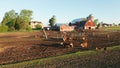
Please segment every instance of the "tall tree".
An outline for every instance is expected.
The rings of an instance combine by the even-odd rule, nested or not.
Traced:
[[[50,19],[49,20],[49,25],[51,26],[55,26],[56,21],[56,17],[53,15],[54,16]]]
[[[7,21],[8,22],[7,18],[3,17],[3,19],[1,23],[2,25],[6,25]]]
[[[16,22],[16,18],[14,19],[13,19],[7,23],[6,24],[8,27],[8,31],[14,31],[15,30],[15,26],[14,28]]]
[[[6,12],[1,23],[3,24],[1,25],[7,25],[8,26],[8,30],[11,31],[15,30],[14,25],[15,27],[15,24],[16,20],[15,22],[17,15],[16,17],[16,13],[15,10],[11,10],[8,12]]]
[[[21,11],[19,17],[18,17],[20,22],[17,24],[19,24],[19,28],[25,30],[28,28],[29,28],[29,22],[31,21],[32,17],[31,18],[33,11],[24,9],[24,10]]]
[[[17,30],[27,30],[31,29],[29,25],[30,20],[31,22],[32,17],[31,17],[33,12],[31,10],[27,10],[25,9],[21,11],[20,14],[17,13],[13,10],[10,11],[5,13],[5,14],[1,23],[3,25],[7,25],[8,27],[9,32],[10,31]]]
[[[20,30],[20,18],[18,14],[17,16],[15,26],[14,26],[16,30]]]
[[[16,14],[15,10],[11,10],[8,12],[6,12],[1,23],[5,25],[6,24],[11,21],[11,20],[16,18]]]

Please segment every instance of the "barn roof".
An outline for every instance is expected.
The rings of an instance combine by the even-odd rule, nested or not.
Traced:
[[[81,21],[80,23],[80,27],[82,26],[86,26],[85,25],[87,21]]]
[[[77,18],[79,19],[75,19],[70,22],[72,23],[81,22],[82,21],[86,19],[87,18]]]

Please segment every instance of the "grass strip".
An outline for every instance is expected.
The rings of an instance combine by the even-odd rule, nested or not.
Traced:
[[[48,65],[48,66],[54,62],[61,62],[62,61],[63,62],[68,59],[72,59],[78,57],[84,58],[84,56],[88,56],[89,58],[90,55],[94,55],[100,53],[95,50],[90,50],[88,51],[81,51],[69,54],[59,56],[46,58],[33,60],[29,61],[26,61],[18,63],[11,64],[5,65],[1,65],[0,68],[30,68],[28,67],[32,68],[31,67],[39,66],[43,66]],[[108,46],[109,50],[109,51],[118,50],[120,50],[120,45],[117,46],[109,47]]]

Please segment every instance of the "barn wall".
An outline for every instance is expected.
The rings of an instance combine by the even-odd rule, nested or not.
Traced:
[[[87,21],[85,25],[85,29],[95,29],[95,25],[94,22],[93,22],[89,20],[90,21]]]
[[[73,31],[74,29],[74,27],[73,26],[61,25],[60,27],[60,31]]]
[[[85,29],[90,29],[94,30],[95,28],[95,26],[85,26]]]

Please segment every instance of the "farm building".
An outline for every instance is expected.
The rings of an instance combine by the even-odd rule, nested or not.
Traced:
[[[111,24],[103,23],[102,26],[105,27],[110,27],[115,25]]]
[[[62,25],[60,27],[60,31],[73,31],[74,30],[74,26]]]
[[[83,18],[75,19],[71,22],[70,21],[69,26],[75,26],[76,29],[95,29],[94,18],[94,16],[93,15],[89,15],[87,18]]]
[[[47,30],[47,28],[51,29],[49,30],[61,31],[73,31],[74,30],[74,26],[70,26],[66,24],[61,23],[63,24],[57,24],[59,23],[55,24],[55,26],[50,27],[47,27],[43,28]]]
[[[35,29],[36,27],[36,25],[41,25],[42,27],[42,23],[38,21],[32,21],[29,23],[32,29]]]

